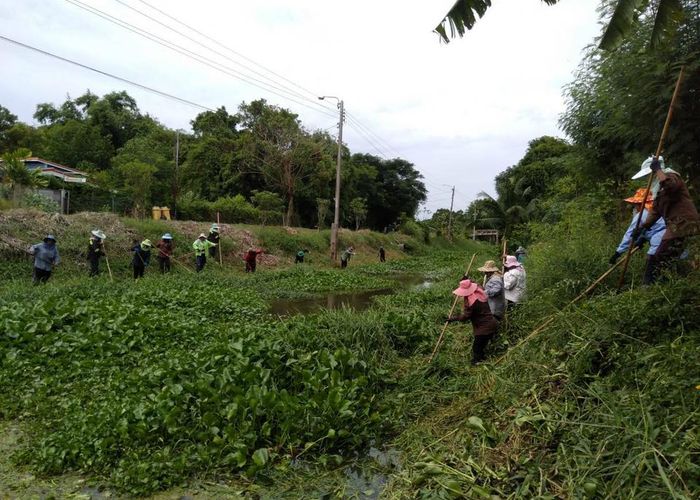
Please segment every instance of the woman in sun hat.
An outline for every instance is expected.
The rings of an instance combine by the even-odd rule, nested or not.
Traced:
[[[53,267],[60,263],[60,256],[56,244],[56,239],[52,234],[48,234],[43,240],[43,243],[39,243],[31,246],[28,252],[34,257],[33,284],[45,283],[51,276]]]
[[[666,229],[654,258],[656,269],[667,267],[682,257],[685,252],[686,239],[700,233],[700,217],[686,186],[678,173],[671,169],[665,167],[663,157],[650,157],[643,163],[640,171],[631,178],[635,180],[650,174],[654,175],[652,186],[653,204],[645,221],[633,231],[632,240],[636,241],[643,231],[650,229],[661,216],[665,219]]]
[[[196,272],[201,272],[206,264],[206,258],[207,250],[211,247],[217,245],[206,239],[208,238],[204,233],[200,233],[197,240],[193,244],[193,248],[195,253],[196,261]]]
[[[171,258],[173,251],[173,237],[169,232],[162,235],[160,241],[155,245],[158,249],[158,253],[157,257],[159,262],[160,273],[165,273],[170,272],[171,266]]]
[[[461,315],[448,318],[447,322],[464,321],[471,320],[474,335],[472,365],[477,364],[485,358],[485,350],[489,342],[497,332],[498,327],[498,323],[494,318],[487,302],[487,297],[483,289],[477,284],[467,279],[460,281],[458,288],[453,291],[453,294],[459,297],[464,297],[464,301],[463,310]]]
[[[488,303],[492,314],[498,321],[502,320],[505,309],[505,299],[503,277],[499,269],[493,260],[488,260],[478,270],[486,275],[484,277],[485,280],[484,291],[488,299]]]
[[[524,298],[526,286],[526,274],[522,264],[518,261],[516,257],[512,255],[507,255],[504,264],[504,270],[505,268],[504,279],[505,299],[509,308],[520,303]]]
[[[643,283],[647,285],[652,283],[655,279],[655,271],[656,265],[654,257],[660,244],[666,228],[664,219],[661,217],[652,225],[650,229],[643,231],[637,239],[633,241],[632,234],[637,227],[640,214],[639,208],[643,205],[644,207],[641,212],[642,223],[646,220],[653,203],[651,191],[647,197],[646,202],[644,202],[645,188],[641,188],[636,191],[634,195],[623,200],[633,205],[633,216],[630,224],[615,252],[609,260],[609,265],[614,265],[620,256],[627,252],[631,245],[642,247],[645,242],[649,242],[650,246],[647,255],[647,262],[644,276]]]
[[[136,243],[132,250],[133,254],[132,264],[134,276],[134,279],[138,280],[144,276],[145,268],[150,264],[151,250],[153,246],[149,239],[145,239],[140,244]]]
[[[90,264],[90,269],[89,276],[92,277],[99,275],[99,260],[102,255],[104,255],[104,246],[103,242],[106,238],[105,233],[98,229],[91,231],[87,253],[87,259]]]

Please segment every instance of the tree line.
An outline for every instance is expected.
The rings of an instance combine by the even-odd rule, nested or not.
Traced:
[[[74,209],[111,209],[139,216],[148,212],[151,205],[168,206],[183,219],[211,219],[218,211],[226,221],[326,227],[331,219],[334,195],[337,142],[327,131],[306,129],[295,113],[261,99],[241,104],[235,113],[229,113],[225,107],[200,113],[191,121],[192,133],[178,133],[160,123],[156,118],[141,112],[135,99],[124,91],[99,96],[88,91],[77,98],[68,98],[61,104],[39,103],[34,114],[37,126],[21,122],[6,108],[0,105],[0,154],[9,155],[21,150],[48,160],[85,171],[89,174],[89,186],[70,185]],[[346,227],[384,230],[398,224],[404,218],[413,218],[420,204],[427,198],[421,175],[409,161],[401,158],[386,159],[363,153],[353,153],[343,145],[342,156],[341,224]],[[179,143],[178,162],[175,158],[176,139]],[[51,179],[51,185],[56,188],[61,182]],[[11,180],[5,171],[3,178],[6,184]]]

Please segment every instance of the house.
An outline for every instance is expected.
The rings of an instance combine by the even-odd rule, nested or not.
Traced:
[[[65,182],[72,183],[86,183],[88,174],[79,170],[72,168],[36,157],[30,157],[23,160],[23,161],[29,170],[41,169],[42,176],[44,175],[56,177]]]

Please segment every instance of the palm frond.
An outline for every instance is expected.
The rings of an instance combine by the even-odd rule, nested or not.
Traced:
[[[653,29],[651,37],[650,46],[653,49],[657,47],[665,36],[671,29],[671,27],[676,26],[683,16],[683,7],[680,0],[660,0],[657,10]]]
[[[457,0],[439,24],[434,28],[434,32],[440,36],[440,39],[446,43],[457,36],[462,37],[466,31],[472,29],[478,17],[481,18],[489,7],[491,7],[491,0]],[[548,5],[553,5],[560,0],[541,0]],[[450,35],[448,36],[446,28],[448,25],[450,29]]]
[[[624,38],[631,30],[634,23],[635,23],[638,10],[645,4],[646,0],[618,0],[617,5],[601,39],[600,46],[603,50],[611,50],[619,46],[622,42]]]

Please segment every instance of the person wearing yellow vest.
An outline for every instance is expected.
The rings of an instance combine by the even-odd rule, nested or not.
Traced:
[[[202,232],[192,245],[195,253],[196,261],[196,271],[201,272],[206,264],[206,256],[208,249],[216,245],[217,244],[207,240],[207,236]]]

